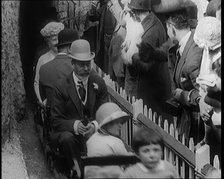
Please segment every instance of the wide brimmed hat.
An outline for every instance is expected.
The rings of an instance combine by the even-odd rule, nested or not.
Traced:
[[[52,36],[57,35],[61,32],[60,31],[64,29],[64,24],[60,22],[50,22],[43,27],[45,28],[42,28],[40,32],[43,37],[48,37]]]
[[[194,39],[195,43],[199,45],[199,44],[203,44],[206,47],[212,50],[214,50],[221,47],[221,21],[214,17],[207,16],[202,18],[201,18],[195,30]]]
[[[152,7],[151,3],[152,5],[152,0],[131,0],[131,1],[128,5],[129,8],[133,10],[140,10],[144,11],[151,10],[151,5]]]
[[[55,46],[58,47],[64,45],[70,44],[74,41],[78,39],[79,39],[78,31],[77,31],[73,29],[67,29],[67,28],[59,32],[58,37],[58,44]]]
[[[72,42],[70,49],[70,54],[69,56],[73,59],[80,61],[90,61],[95,57],[95,53],[90,51],[90,45],[88,41],[83,39],[78,39],[80,40],[74,40],[76,41]]]
[[[114,103],[111,102],[107,102],[100,106],[96,113],[96,119],[99,124],[99,128],[103,128],[106,124],[108,124],[112,122],[116,122],[123,123],[129,120],[130,118],[130,117],[126,112],[122,111],[118,105]]]

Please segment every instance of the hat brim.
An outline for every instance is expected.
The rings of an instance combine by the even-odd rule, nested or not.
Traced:
[[[72,44],[72,42],[63,42],[65,43],[56,44],[55,47],[59,47],[59,46]]]
[[[99,128],[103,128],[104,127],[108,124],[109,124],[113,122],[122,123],[122,124],[126,122],[130,119],[130,116],[126,113],[124,112],[120,114],[119,117],[114,118],[112,117],[109,118],[103,121],[99,126]]]
[[[91,52],[90,57],[86,58],[79,56],[74,56],[70,54],[69,57],[70,57],[75,60],[80,61],[90,61],[95,57],[95,53],[93,52]]]
[[[128,4],[128,7],[131,9],[136,10],[147,11],[151,9],[147,8],[137,7],[130,4]]]

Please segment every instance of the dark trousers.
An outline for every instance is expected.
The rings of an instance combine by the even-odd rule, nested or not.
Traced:
[[[59,134],[58,141],[58,146],[60,150],[60,151],[65,157],[67,161],[70,168],[72,168],[74,164],[73,161],[73,159],[76,159],[79,163],[81,155],[85,155],[86,151],[84,138],[80,136],[78,136],[71,132],[65,131],[67,132],[62,132]]]

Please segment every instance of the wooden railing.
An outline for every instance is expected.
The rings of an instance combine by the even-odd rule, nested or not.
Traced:
[[[153,128],[161,133],[164,139],[165,145],[164,150],[164,154],[163,158],[168,161],[172,163],[176,168],[182,178],[202,178],[206,177],[200,172],[204,165],[210,163],[209,152],[209,146],[205,145],[198,149],[199,150],[194,151],[195,144],[191,138],[188,145],[184,142],[186,141],[184,136],[180,139],[178,139],[178,133],[176,129],[176,125],[175,123],[176,119],[174,116],[174,124],[172,123],[169,124],[168,121],[161,116],[158,116],[156,112],[152,112],[152,109],[148,109],[147,106],[143,106],[143,100],[128,97],[123,89],[118,87],[115,82],[111,80],[109,76],[105,74],[93,63],[93,67],[101,77],[105,80],[110,98],[110,100],[114,102],[120,106],[123,111],[127,112],[131,116],[131,120],[124,124],[122,128],[120,133],[121,137],[127,144],[131,145],[132,137],[134,132],[140,127],[148,127]],[[215,168],[220,169],[219,159],[216,155],[213,163]]]

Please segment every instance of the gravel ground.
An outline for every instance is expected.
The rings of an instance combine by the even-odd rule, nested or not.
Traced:
[[[2,178],[5,179],[53,179],[55,178],[48,168],[40,141],[37,134],[33,118],[33,114],[28,104],[27,107],[27,113],[24,120],[19,123],[16,123],[12,131],[11,140],[6,142],[2,149]]]
[[[28,179],[28,176],[22,151],[20,143],[20,139],[17,131],[15,130],[14,129],[11,138],[11,140],[6,141],[6,142],[2,149],[2,178],[5,179]]]

